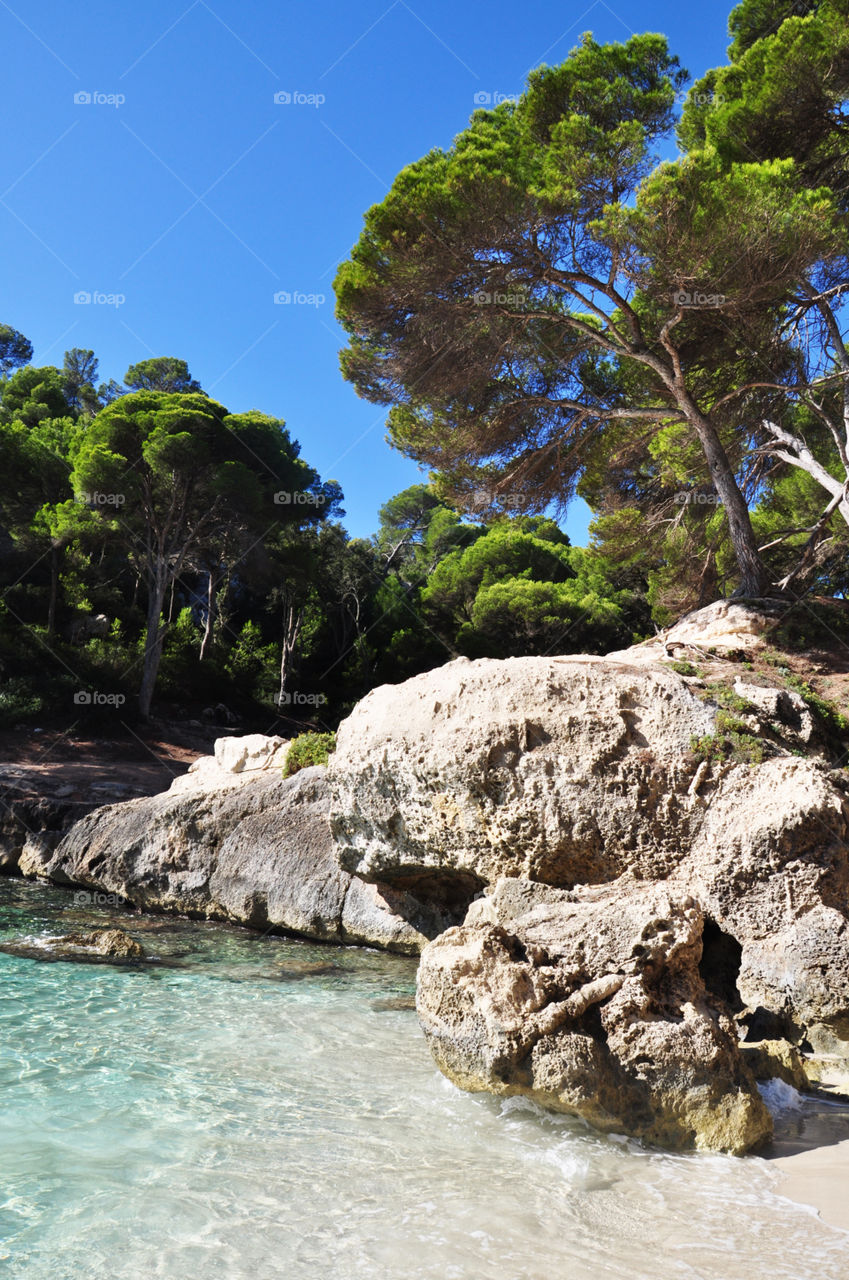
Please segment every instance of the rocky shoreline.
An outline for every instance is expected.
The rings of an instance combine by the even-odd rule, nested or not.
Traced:
[[[368,945],[421,956],[417,1001],[420,1021],[439,1068],[462,1088],[527,1096],[544,1105],[670,1148],[746,1152],[768,1143],[773,1128],[755,1077],[845,1093],[849,1082],[849,774],[831,764],[817,719],[802,696],[757,680],[738,656],[758,654],[773,623],[769,610],[728,603],[703,610],[658,641],[610,656],[457,661],[398,685],[373,690],[341,725],[331,765],[281,777],[287,746],[280,739],[229,738],[162,793],[104,806],[82,817],[61,839],[31,840],[19,851],[16,870],[24,875],[115,894],[134,907],[274,929],[343,945]],[[671,655],[723,662],[733,672],[733,697],[699,674],[670,666]]]

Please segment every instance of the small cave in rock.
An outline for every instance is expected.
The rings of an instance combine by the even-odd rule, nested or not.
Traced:
[[[483,891],[484,881],[472,873],[450,869],[437,869],[424,868],[392,877],[389,882],[395,889],[406,893],[450,924],[461,924],[472,901]]]
[[[741,968],[742,946],[732,935],[726,932],[710,917],[705,917],[702,940],[703,948],[698,970],[706,989],[725,1003],[735,1014],[743,1008],[737,982]]]

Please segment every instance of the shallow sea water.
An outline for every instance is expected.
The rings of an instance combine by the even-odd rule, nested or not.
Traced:
[[[527,1103],[460,1093],[437,1073],[411,1010],[391,1005],[414,991],[415,962],[370,951],[322,947],[233,928],[77,907],[71,893],[25,882],[0,880],[0,938],[48,936],[77,928],[116,923],[138,938],[162,965],[136,968],[41,962],[0,955],[0,1275],[16,1280],[308,1280],[395,1279],[436,1280],[844,1280],[849,1274],[849,1235],[823,1224],[812,1211],[781,1197],[779,1177],[765,1159],[663,1154],[618,1136],[602,1137],[572,1119],[545,1114]],[[778,1122],[787,1134],[822,1123],[827,1104],[808,1102]],[[849,1136],[849,1108],[831,1108],[834,1136]]]

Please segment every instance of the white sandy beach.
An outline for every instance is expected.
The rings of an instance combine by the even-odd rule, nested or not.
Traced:
[[[775,1145],[779,1153],[770,1163],[782,1174],[778,1191],[790,1199],[814,1207],[825,1222],[849,1232],[849,1139],[832,1145],[792,1149],[795,1144],[791,1141]],[[784,1153],[784,1148],[792,1148],[789,1152]]]

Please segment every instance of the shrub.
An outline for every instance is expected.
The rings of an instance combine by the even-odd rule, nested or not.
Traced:
[[[327,765],[329,756],[335,748],[336,738],[335,733],[323,733],[309,732],[298,736],[291,743],[283,771],[284,778],[291,776],[303,768],[315,765]]]
[[[692,677],[701,675],[699,668],[687,661],[679,661],[668,661],[666,665],[679,675]]]
[[[20,677],[14,677],[4,681],[0,689],[0,727],[12,727],[15,722],[31,719],[41,714],[45,706],[44,700],[27,679]]]

